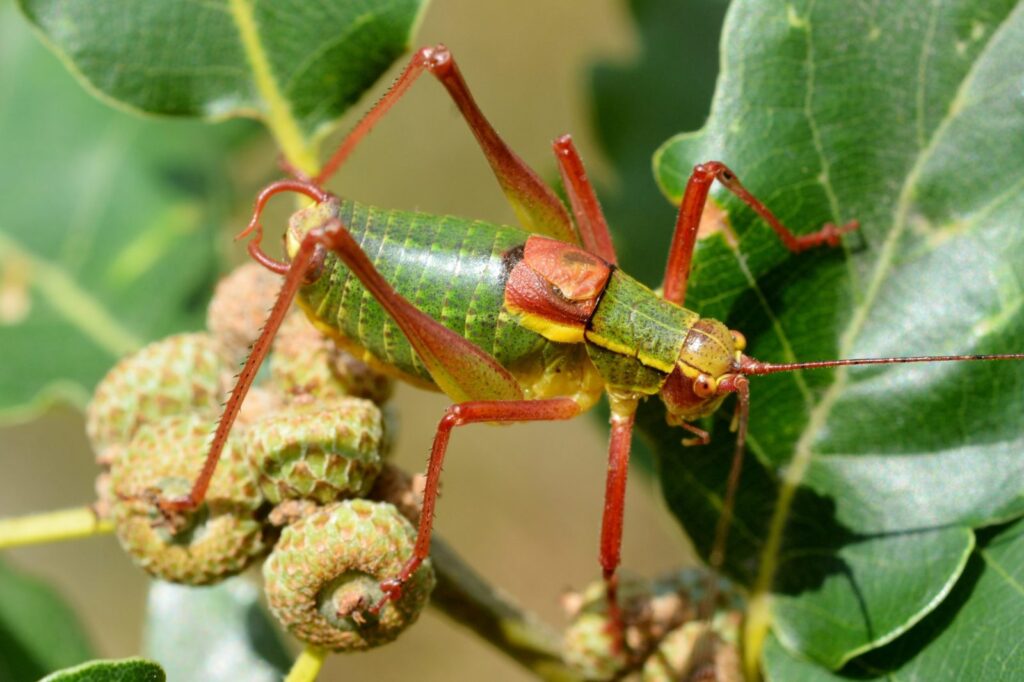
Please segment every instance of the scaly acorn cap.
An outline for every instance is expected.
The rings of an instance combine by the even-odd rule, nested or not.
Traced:
[[[393,392],[393,381],[339,347],[313,325],[302,311],[295,310],[284,320],[274,341],[271,359],[271,384],[294,401],[305,402],[348,395],[365,398],[379,404],[386,402]]]
[[[401,597],[396,601],[387,603],[377,615],[369,614],[368,609],[383,597],[379,582],[398,576],[403,565],[412,555],[415,539],[415,529],[391,504],[363,500],[351,500],[329,505],[285,528],[264,567],[265,588],[271,613],[294,635],[303,642],[337,651],[363,650],[390,642],[417,619],[435,584],[434,572],[428,559],[403,586]]]
[[[111,470],[114,504],[112,512],[118,537],[122,546],[145,571],[165,580],[193,585],[210,584],[240,572],[267,550],[259,509],[263,503],[254,473],[232,442],[226,447],[203,503],[194,512],[186,512],[172,528],[155,504],[157,496],[171,498],[187,494],[204,461],[213,425],[211,418],[196,415],[166,417],[143,426],[114,463]]]
[[[291,405],[251,425],[242,437],[241,445],[258,475],[260,488],[268,501],[275,504],[290,499],[308,499],[324,504],[340,499],[364,496],[372,486],[383,465],[381,447],[384,435],[380,409],[370,401],[357,398],[341,397],[305,405]]]
[[[587,613],[582,615],[572,623],[563,635],[563,655],[567,665],[588,680],[602,681],[615,679],[629,665],[629,659],[625,651],[615,649],[613,636],[609,624],[609,619],[603,614]]]
[[[108,464],[133,437],[141,426],[163,417],[194,412],[217,413],[226,391],[225,380],[228,367],[213,337],[205,333],[185,333],[171,336],[148,345],[117,363],[100,382],[86,411],[86,431],[100,464]]]
[[[282,277],[251,261],[240,266],[219,281],[207,310],[206,324],[208,329],[217,341],[226,357],[237,366],[246,359],[251,345],[260,332],[282,286]]]

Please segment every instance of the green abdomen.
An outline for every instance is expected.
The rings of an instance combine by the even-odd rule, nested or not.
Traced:
[[[338,215],[382,275],[416,307],[494,356],[504,366],[510,368],[545,350],[548,340],[516,324],[503,309],[504,287],[507,274],[503,254],[524,243],[530,234],[518,229],[462,219],[380,209],[343,200]],[[320,326],[329,328],[379,362],[430,383],[430,377],[402,332],[355,277],[335,256],[328,256],[322,277],[300,291],[301,304]]]

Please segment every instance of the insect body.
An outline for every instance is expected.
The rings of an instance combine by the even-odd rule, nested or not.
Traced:
[[[332,218],[345,224],[364,252],[375,254],[373,265],[403,299],[487,353],[512,374],[528,400],[570,396],[584,411],[593,405],[604,389],[644,395],[658,394],[676,368],[693,373],[718,362],[730,365],[737,360],[734,336],[721,325],[667,301],[625,273],[579,247],[510,227],[365,207],[353,202],[330,201],[296,215],[287,237],[293,254],[307,232]],[[327,257],[316,280],[301,289],[298,300],[318,326],[365,360],[411,383],[433,386],[432,376],[396,323],[339,258]],[[671,406],[684,408],[680,418],[696,419],[715,407],[681,406],[676,399]],[[669,391],[669,399],[677,398],[678,391]]]
[[[680,425],[713,412],[730,392],[742,391],[745,405],[745,379],[737,373],[742,359],[743,336],[667,300],[605,260],[579,246],[514,228],[474,221],[371,208],[325,195],[313,206],[294,215],[285,240],[293,268],[304,246],[330,239],[323,227],[344,224],[344,231],[330,231],[352,242],[339,258],[328,250],[316,252],[309,267],[313,274],[297,293],[300,304],[319,328],[370,363],[415,384],[438,387],[450,395],[464,393],[467,398],[445,415],[429,469],[438,473],[451,427],[467,422],[570,418],[590,408],[605,390],[610,397],[618,436],[612,438],[612,469],[602,543],[602,563],[610,582],[618,562],[623,492],[633,415],[640,397],[661,394],[671,418]],[[431,346],[446,339],[457,352],[486,354],[488,366],[476,369],[510,385],[507,399],[483,401],[490,389],[457,366],[432,357]],[[411,329],[405,304],[431,319],[426,330]],[[426,482],[428,505],[436,495],[437,473]],[[370,255],[371,277],[360,271],[359,260]],[[394,584],[394,591],[417,566],[412,562]]]
[[[602,385],[588,362],[583,347],[554,340],[520,323],[517,316],[506,308],[504,298],[510,275],[522,260],[525,244],[534,237],[524,230],[475,221],[380,209],[349,202],[331,201],[296,214],[288,233],[289,249],[294,252],[305,234],[331,217],[342,222],[367,254],[374,254],[373,265],[398,293],[420,310],[494,357],[497,362],[512,373],[528,398],[541,398],[574,394],[583,409],[589,408],[601,393]],[[410,383],[436,389],[430,373],[393,319],[338,258],[328,257],[317,280],[299,292],[299,302],[316,324],[343,346],[371,364]],[[581,251],[597,265],[599,260]]]
[[[579,157],[568,136],[555,140],[554,148],[574,217],[535,173],[504,144],[477,107],[449,52],[442,46],[420,50],[391,89],[346,139],[318,176],[276,182],[262,191],[246,234],[253,234],[248,249],[255,259],[284,276],[283,288],[224,411],[203,470],[187,496],[160,501],[168,516],[193,508],[202,500],[233,421],[277,330],[295,295],[316,325],[374,364],[416,384],[440,389],[455,402],[441,418],[431,451],[415,553],[399,575],[381,584],[385,601],[399,595],[403,583],[427,557],[442,464],[453,427],[473,423],[571,419],[592,406],[603,391],[611,401],[611,430],[600,556],[613,619],[618,620],[615,573],[619,560],[626,476],[635,410],[641,398],[659,395],[670,422],[695,434],[687,443],[707,443],[709,435],[690,423],[715,411],[730,394],[737,394],[737,447],[711,557],[713,568],[721,563],[745,438],[751,375],[838,365],[973,359],[1023,359],[1024,355],[847,360],[781,365],[760,362],[745,355],[743,335],[683,307],[697,229],[710,186],[716,179],[760,214],[790,251],[840,243],[841,235],[858,227],[854,222],[795,236],[718,161],[697,165],[688,183],[671,243],[662,294],[654,292],[619,270],[610,234]],[[371,208],[337,198],[320,187],[378,120],[425,70],[444,84],[472,130],[523,228]],[[259,216],[268,199],[284,190],[303,193],[316,203],[293,216],[286,238],[288,261],[276,261],[262,252]]]

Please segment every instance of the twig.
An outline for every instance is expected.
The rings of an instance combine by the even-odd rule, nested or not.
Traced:
[[[114,526],[110,520],[99,518],[90,506],[6,519],[0,519],[0,549],[94,536],[113,532]]]
[[[437,577],[437,585],[432,595],[432,604],[455,621],[467,627],[542,679],[559,682],[578,682],[582,677],[570,669],[562,659],[559,636],[535,616],[523,610],[506,596],[490,585],[445,543],[436,537],[432,541],[431,557]]]
[[[310,645],[307,645],[296,660],[284,681],[285,682],[313,682],[319,674],[327,654],[325,650],[319,649]]]

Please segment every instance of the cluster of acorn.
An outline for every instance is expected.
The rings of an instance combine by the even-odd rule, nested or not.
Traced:
[[[562,605],[571,622],[563,637],[563,654],[566,664],[588,681],[607,681],[637,678],[643,682],[744,682],[738,644],[742,613],[742,598],[728,581],[713,576],[704,568],[687,568],[653,581],[645,581],[627,577],[619,583],[619,598],[623,628],[620,642],[616,642],[616,632],[611,625],[603,580],[593,583],[583,590],[564,594]]]
[[[241,267],[221,283],[208,311],[208,332],[179,334],[152,344],[118,363],[97,387],[87,413],[87,430],[102,471],[97,481],[98,513],[113,520],[121,545],[144,570],[163,580],[205,586],[241,572],[261,558],[268,604],[275,617],[300,640],[328,650],[359,650],[389,642],[418,617],[435,583],[432,567],[427,561],[404,586],[401,597],[373,616],[367,608],[381,600],[380,581],[394,577],[411,554],[416,531],[409,519],[419,513],[409,477],[384,461],[390,446],[386,403],[392,382],[324,339],[297,310],[281,326],[264,371],[247,397],[202,505],[170,522],[156,505],[157,500],[186,495],[201,468],[228,389],[275,296],[281,280],[255,264]]]
[[[207,332],[178,334],[154,343],[119,362],[98,385],[87,412],[87,431],[102,471],[97,480],[97,514],[113,521],[121,544],[139,566],[160,579],[192,585],[214,584],[262,560],[265,590],[270,611],[297,638],[316,647],[338,651],[360,650],[390,642],[417,619],[436,582],[429,560],[404,584],[401,597],[373,615],[367,608],[381,600],[380,581],[396,576],[412,552],[420,501],[410,477],[386,461],[394,428],[386,403],[392,392],[392,381],[334,345],[297,310],[289,314],[276,335],[267,363],[246,398],[202,505],[171,520],[158,508],[157,501],[187,495],[202,466],[225,399],[276,294],[280,279],[253,263],[239,268],[221,282],[208,311]],[[621,644],[613,638],[602,581],[564,599],[571,622],[564,635],[564,662],[587,680],[616,680],[632,669],[648,682],[666,680],[741,681],[735,636],[739,617],[733,593],[722,586],[711,622],[697,615],[708,574],[688,571],[656,584],[624,582],[621,592],[625,630]]]

